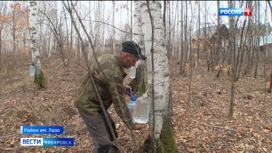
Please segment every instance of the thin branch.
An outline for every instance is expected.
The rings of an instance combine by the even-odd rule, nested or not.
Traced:
[[[122,30],[118,28],[117,27],[110,24],[102,21],[90,20],[91,21],[100,23],[108,25],[124,33],[132,34],[136,35],[140,35],[143,36],[143,34],[133,33]]]

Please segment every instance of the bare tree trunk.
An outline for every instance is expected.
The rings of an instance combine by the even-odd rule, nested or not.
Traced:
[[[91,3],[93,1],[89,1],[89,12],[90,10],[89,15],[89,21],[90,19],[89,24],[89,34],[91,37],[92,39],[93,37],[93,33],[92,18],[92,13],[93,13],[92,9],[93,11]],[[88,50],[89,48],[88,53],[88,60],[90,61],[92,58],[92,51],[93,53],[92,48],[90,43],[92,42],[89,42],[89,45]]]
[[[37,7],[37,2],[35,1],[30,1],[29,10],[29,18],[30,24],[31,38],[30,36],[31,42],[32,60],[32,62],[34,62],[36,69],[36,71],[34,83],[40,88],[46,88],[46,83],[45,78],[41,69],[40,54],[39,50],[38,49],[38,35],[37,31],[38,27],[38,19],[37,14],[38,16]]]
[[[243,63],[244,57],[244,49],[245,43],[243,42],[243,37],[244,29],[246,25],[246,20],[244,20],[244,25],[243,23],[242,31],[240,35],[241,39],[240,40],[240,45],[241,43],[240,47],[241,51],[240,50],[241,54],[241,61],[238,57],[237,59],[237,63],[236,61],[238,69],[237,72],[238,74],[236,78],[236,80],[237,82],[240,76],[241,68]],[[245,36],[244,35],[245,40],[244,41],[246,41],[247,35],[248,30],[247,29]]]
[[[98,51],[102,51],[100,50],[101,48],[101,42],[100,44],[101,40],[100,38],[101,34],[100,27],[99,23],[96,23],[95,27],[96,31],[95,38],[95,47],[96,49],[94,50]],[[101,19],[101,1],[96,1],[97,5],[97,12],[96,10],[95,20],[100,21]]]
[[[231,52],[233,57],[232,64],[232,76],[231,93],[231,97],[229,111],[229,119],[233,119],[234,103],[234,93],[235,85],[234,87],[235,77],[235,55],[234,57],[235,51],[235,43],[234,38],[235,36],[234,29],[235,31],[234,26],[234,18],[230,16],[229,19],[229,23],[230,37],[229,39]],[[229,8],[233,8],[233,3],[232,1],[228,1],[228,6]]]
[[[0,70],[1,72],[2,63],[1,65],[2,61],[1,63],[2,60],[2,56],[1,58],[2,54],[1,56],[2,52],[2,46],[3,42],[2,41],[2,37],[3,23],[0,25]],[[1,3],[0,10],[2,12],[0,12],[3,16],[4,15],[6,14],[6,10],[7,6],[5,1]]]
[[[170,51],[171,53],[171,47],[172,45],[171,42],[172,44],[171,39],[171,25],[172,27],[171,22],[171,4],[170,6],[171,1],[167,1],[169,2],[169,4],[165,6],[168,6],[168,41],[167,45],[168,43],[167,47],[167,51],[168,49],[167,54],[167,55],[170,60],[170,54],[171,56]]]
[[[115,23],[115,1],[112,2],[113,4],[112,12],[113,10],[112,19],[112,26],[113,24],[112,31],[112,51],[115,55],[116,54],[115,43],[115,27],[114,29]]]
[[[78,41],[77,45],[78,45],[79,58],[78,59],[79,63],[80,63],[82,55],[82,50],[80,38],[78,38],[77,41]],[[79,13],[79,14],[80,19],[82,16],[82,8],[81,10],[82,6],[82,2],[80,1],[78,1],[78,6],[77,4],[78,8],[77,9]],[[78,28],[79,29],[79,33],[82,34],[82,29],[80,25]]]
[[[167,50],[164,44],[166,43],[164,32],[164,27],[162,19],[161,8],[161,3],[157,1],[151,1],[153,2],[146,1],[147,11],[143,11],[149,13],[150,21],[145,24],[150,24],[146,28],[151,26],[151,29],[145,29],[145,31],[149,30],[152,31],[151,39],[152,41],[150,50],[151,54],[152,70],[151,80],[152,109],[152,113],[150,124],[151,132],[148,139],[145,142],[145,152],[151,152],[155,153],[157,152],[174,153],[179,153],[174,137],[172,124],[171,123],[171,110],[170,106],[171,100],[171,91],[169,82],[170,80],[169,73],[169,66],[168,57],[163,55],[167,54]],[[143,14],[142,17],[146,18],[147,16]],[[155,106],[154,101],[157,101]]]
[[[12,6],[14,6],[13,11],[13,22],[12,27],[13,25],[12,30],[12,36],[13,40],[12,47],[14,49],[12,49],[15,56],[17,56],[16,47],[16,1],[14,1],[14,5]]]
[[[183,60],[184,56],[183,57],[184,51],[184,31],[183,33],[184,29],[183,16],[183,1],[180,1],[181,5],[181,10],[180,8],[181,12],[181,31],[180,38],[181,36],[181,40],[180,44],[181,43],[180,58],[180,70],[179,74],[183,74],[184,72]]]
[[[197,52],[197,62],[199,65],[200,59],[200,40],[199,42],[200,38],[200,2],[202,1],[199,1],[198,4],[198,28],[199,30],[197,38],[198,49]]]
[[[102,34],[101,33],[102,36],[101,37],[102,51],[104,54],[105,50],[105,35],[106,29],[105,28],[105,24],[103,24],[102,27],[102,32],[101,30]],[[105,2],[101,3],[102,7],[102,14],[101,19],[103,23],[105,20],[105,3],[103,3]]]
[[[192,28],[193,24],[193,17],[194,19],[193,11],[191,11],[191,18],[189,32],[190,36],[189,37],[189,46],[190,44],[189,52],[189,56],[190,72],[190,78],[189,87],[189,91],[188,95],[189,94],[187,106],[190,102],[191,96],[192,78],[192,74],[193,76],[192,69],[193,66],[192,61],[192,46],[191,48],[192,44],[191,38],[193,27]],[[192,8],[192,4],[190,4],[191,8],[191,10],[193,10]],[[191,3],[191,2],[192,1],[188,2]]]
[[[75,32],[73,30],[73,25],[72,27],[73,23],[71,19],[70,25],[71,25],[70,29],[71,27],[70,32],[70,45],[69,50],[70,48],[70,53],[74,51],[73,48],[74,44],[73,46],[73,40],[74,42],[73,37]],[[70,13],[73,14],[73,10],[70,10]]]
[[[269,27],[268,21],[268,17],[266,11],[267,13],[268,8],[268,4],[266,2],[265,16],[264,20],[264,24],[266,24],[266,44],[264,52],[264,76],[265,80],[264,83],[265,81],[264,87],[265,85],[265,90],[267,90],[267,86],[266,75],[266,69],[267,57],[267,53],[268,49],[267,51],[268,45],[268,25]],[[266,104],[267,93],[265,91],[265,96],[264,98]],[[264,41],[265,41],[263,37],[263,45],[265,44]]]
[[[70,52],[69,45],[69,30],[68,26],[69,28],[67,16],[65,11],[64,15],[65,21],[65,23],[66,27],[65,25],[66,29],[66,43],[62,43],[64,44],[64,47],[65,45],[67,49],[64,50],[69,54],[70,54],[69,50]],[[62,9],[63,7],[63,11],[65,9],[63,5]]]
[[[221,16],[217,15],[217,37],[216,42],[217,40],[216,47],[217,45],[215,53],[215,58],[214,62],[216,66],[217,65],[219,64],[219,55],[221,52],[221,41],[222,41],[221,37],[220,28],[221,24],[220,17]],[[220,6],[220,2],[221,1],[217,0],[217,7],[219,11]]]
[[[259,59],[260,53],[260,47],[259,49],[260,43],[260,37],[258,32],[257,35],[257,48],[256,53],[257,51],[256,60],[256,64],[255,69],[254,78],[257,78],[258,72]],[[259,24],[257,24],[259,28],[260,23],[259,18],[260,20],[260,1],[258,1],[257,7],[258,5],[257,13],[258,11],[257,15],[258,13],[258,20],[257,23]]]
[[[185,24],[184,31],[186,31],[184,35],[184,40],[185,38],[184,42],[184,46],[185,44],[184,49],[184,53],[185,53],[183,58],[184,58],[183,70],[182,74],[185,75],[185,68],[187,64],[188,48],[188,44],[187,35],[188,37],[187,33],[188,29],[187,27],[188,23],[188,14],[187,16],[188,10],[188,1],[186,0],[185,3]]]
[[[256,35],[257,31],[256,33],[257,25],[256,27],[257,19],[257,15],[259,14],[255,13],[254,15],[254,19],[253,23],[255,23],[253,27],[252,26],[253,30],[253,36],[252,36],[250,49],[251,55],[250,55],[251,57],[249,69],[249,73],[250,73],[254,64],[255,58],[256,42],[256,37],[257,33]],[[257,1],[254,1],[253,9],[256,10],[257,10]]]
[[[248,74],[250,62],[251,56],[252,46],[251,48],[252,44],[252,36],[253,36],[252,34],[252,30],[250,30],[252,26],[251,27],[252,17],[249,17],[248,19],[247,32],[249,32],[249,39],[247,38],[245,39],[248,39],[249,43],[245,45],[247,46],[246,51],[247,51],[246,54],[247,52],[246,67],[244,73],[244,75],[247,75]],[[248,2],[247,5],[248,3],[247,7],[252,8],[252,1],[248,1]]]

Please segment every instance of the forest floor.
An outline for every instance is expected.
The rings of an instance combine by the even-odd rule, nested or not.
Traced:
[[[216,79],[217,72],[207,72],[206,64],[201,64],[193,71],[189,102],[189,94],[190,76],[188,71],[185,76],[179,75],[179,66],[175,60],[171,60],[171,79],[173,106],[173,126],[177,145],[181,152],[217,153],[232,152],[265,153],[272,152],[272,94],[265,93],[265,81],[262,68],[260,69],[257,79],[250,76],[241,77],[235,84],[234,111],[234,119],[228,119],[229,110],[231,95],[231,79],[225,71]],[[29,61],[31,61],[31,56],[26,57],[17,57],[17,60],[6,60],[0,71],[0,152],[18,152],[22,153],[37,152],[47,153],[66,152],[79,153],[92,151],[92,143],[85,125],[74,106],[76,96],[86,72],[82,66],[72,62],[65,68],[59,58],[43,58],[42,63],[42,68],[48,83],[48,89],[37,90],[33,82],[33,78],[28,75]],[[20,145],[20,138],[35,137],[58,137],[55,135],[22,135],[19,127],[27,125],[60,125],[64,126],[64,133],[60,137],[71,137],[75,139],[75,145],[72,147],[26,147]],[[126,152],[131,152],[132,148],[130,133],[111,107],[109,110],[116,122],[120,143]],[[140,131],[136,131],[137,135],[144,141],[148,133],[148,127]],[[268,73],[266,79],[268,86]],[[85,66],[84,62],[80,63]]]

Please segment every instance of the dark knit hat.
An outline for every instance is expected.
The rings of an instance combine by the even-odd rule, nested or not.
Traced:
[[[122,51],[132,54],[141,60],[146,60],[147,58],[146,56],[141,53],[141,49],[138,44],[132,41],[124,41],[126,42],[122,43]]]

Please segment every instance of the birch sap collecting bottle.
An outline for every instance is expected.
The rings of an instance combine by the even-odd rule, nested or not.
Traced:
[[[132,97],[131,95],[131,99],[127,106],[131,115],[132,119],[133,117],[135,107],[136,99],[137,99],[136,95],[133,95]]]
[[[147,123],[149,118],[149,114],[151,105],[151,99],[146,95],[148,94],[144,94],[141,98],[140,96],[136,101],[135,108],[133,115],[133,118],[135,122],[140,123]]]
[[[35,65],[34,67],[34,63],[33,61],[29,68],[29,76],[35,76],[36,70]]]
[[[129,77],[133,79],[135,78],[136,72],[136,68],[133,66],[132,65],[130,69],[130,73]]]

